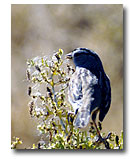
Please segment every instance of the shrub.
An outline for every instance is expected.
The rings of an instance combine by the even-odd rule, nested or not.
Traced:
[[[29,81],[28,94],[31,99],[29,103],[29,112],[31,117],[37,119],[39,124],[37,126],[38,131],[43,135],[42,139],[35,145],[34,143],[31,149],[123,149],[123,133],[122,131],[120,137],[114,133],[110,132],[106,137],[106,133],[100,133],[104,139],[105,143],[99,140],[95,129],[92,122],[90,125],[88,132],[78,129],[73,126],[74,115],[69,112],[73,112],[73,108],[71,106],[67,101],[66,93],[71,74],[73,74],[74,70],[70,65],[66,63],[66,60],[62,60],[63,50],[59,49],[59,51],[54,53],[52,57],[48,58],[49,57],[36,57],[27,61],[27,71],[26,69],[27,80]],[[16,138],[16,141],[12,142],[12,148],[16,148],[17,144],[21,144],[20,139],[18,141]],[[102,128],[101,123],[98,123],[98,127],[101,131]]]

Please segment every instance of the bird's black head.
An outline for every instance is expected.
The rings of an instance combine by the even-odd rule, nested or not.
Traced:
[[[93,72],[97,71],[98,70],[103,71],[103,68],[102,63],[98,55],[93,51],[89,49],[85,48],[78,48],[74,50],[71,53],[67,54],[67,58],[72,59],[75,65],[75,67],[79,66],[80,67],[86,68],[92,71]]]

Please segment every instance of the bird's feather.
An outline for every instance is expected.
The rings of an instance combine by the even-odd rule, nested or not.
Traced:
[[[102,100],[100,108],[99,120],[102,121],[103,121],[104,118],[108,111],[110,107],[111,99],[111,90],[110,81],[108,77],[107,78],[106,74],[101,75],[103,76],[102,79]]]
[[[74,126],[79,127],[77,128],[82,128],[87,126],[87,124],[88,124],[92,109],[93,109],[96,107],[95,100],[95,96],[94,87],[98,85],[98,81],[97,77],[88,70],[85,68],[80,67],[76,67],[76,71],[75,72],[71,78],[69,85],[69,91],[68,93],[69,101],[72,105],[75,112],[77,112],[76,117],[74,121]]]

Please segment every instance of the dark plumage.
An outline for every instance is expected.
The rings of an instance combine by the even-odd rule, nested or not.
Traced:
[[[71,53],[67,54],[67,58],[71,58],[73,61],[75,65],[76,69],[75,73],[73,74],[70,80],[69,87],[68,95],[69,101],[71,104],[75,112],[75,119],[73,125],[79,128],[85,128],[87,125],[91,116],[93,121],[96,128],[97,130],[96,121],[95,123],[97,113],[99,110],[99,120],[102,122],[108,111],[110,107],[111,99],[111,92],[110,81],[107,75],[105,74],[102,63],[98,55],[94,52],[93,51],[86,48],[78,48],[74,50]]]

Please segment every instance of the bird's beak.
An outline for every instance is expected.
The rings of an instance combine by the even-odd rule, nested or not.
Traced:
[[[67,54],[66,57],[68,59],[72,59],[72,52],[71,52]]]

